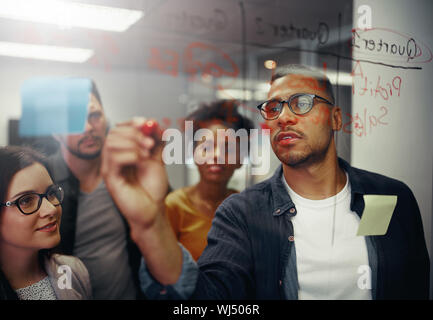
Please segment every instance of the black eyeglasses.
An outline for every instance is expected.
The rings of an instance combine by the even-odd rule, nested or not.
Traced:
[[[21,196],[14,201],[8,201],[4,203],[0,204],[0,206],[10,207],[16,205],[22,214],[29,215],[34,213],[39,210],[42,203],[44,196],[53,206],[58,206],[62,203],[64,196],[64,190],[60,186],[56,185],[52,185],[47,189],[46,193],[42,194],[34,193],[35,192],[25,194]]]
[[[302,115],[308,113],[312,108],[314,104],[314,99],[320,99],[329,104],[335,105],[328,100],[324,98],[314,94],[299,93],[291,96],[288,100],[284,100],[282,101],[274,99],[265,102],[256,107],[260,110],[262,117],[266,120],[273,120],[278,118],[282,111],[284,104],[287,103],[290,109],[294,114],[298,115]]]

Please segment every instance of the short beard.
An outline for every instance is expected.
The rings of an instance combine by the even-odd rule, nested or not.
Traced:
[[[102,148],[95,152],[90,154],[83,153],[79,151],[82,143],[85,138],[84,138],[80,140],[77,145],[77,150],[74,150],[69,147],[66,143],[64,145],[69,152],[73,155],[80,159],[87,160],[92,160],[96,159],[100,156],[102,152]],[[98,137],[92,137],[99,142],[101,142],[101,139]]]
[[[290,167],[295,169],[298,168],[307,167],[312,164],[320,162],[325,158],[326,152],[327,150],[324,151],[319,153],[314,153],[312,152],[308,154],[289,156],[288,159],[281,159],[279,158],[281,162]]]
[[[67,145],[66,147],[69,152],[78,158],[85,160],[92,160],[98,158],[101,154],[101,150],[98,151],[94,153],[90,154],[81,153],[81,152],[70,149]]]
[[[309,166],[313,164],[322,162],[325,158],[328,151],[331,143],[332,137],[328,140],[328,144],[321,150],[312,150],[310,147],[307,152],[294,155],[290,155],[286,158],[281,157],[275,153],[278,159],[284,164],[290,167],[295,169]]]

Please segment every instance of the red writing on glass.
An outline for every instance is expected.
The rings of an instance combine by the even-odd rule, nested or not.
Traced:
[[[348,113],[344,114],[350,119],[342,127],[344,133],[352,134],[353,132],[357,137],[362,137],[372,133],[374,127],[384,126],[388,124],[384,119],[388,113],[388,109],[384,106],[381,106],[379,115],[372,114],[366,107],[360,115],[357,111],[354,115]]]
[[[361,96],[365,96],[365,95],[376,98],[380,97],[384,100],[389,100],[390,97],[400,97],[401,90],[402,86],[402,78],[399,76],[394,76],[390,81],[384,81],[380,75],[372,80],[362,71],[361,63],[357,61],[351,73],[352,77],[352,93],[353,95],[357,94]]]
[[[165,74],[177,77],[180,71],[182,71],[189,75],[189,80],[193,81],[199,79],[203,80],[207,75],[216,78],[224,77],[235,78],[239,75],[239,68],[229,55],[220,49],[212,45],[200,42],[193,42],[186,47],[182,53],[169,49],[151,48],[150,52],[150,56],[148,60],[148,66]],[[205,61],[198,56],[206,56],[206,53],[211,53],[211,55],[218,63],[211,61]],[[216,89],[223,89],[219,85]]]

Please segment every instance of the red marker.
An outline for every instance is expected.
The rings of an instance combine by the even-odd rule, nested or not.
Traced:
[[[158,132],[159,126],[157,122],[153,120],[148,120],[143,124],[141,125],[140,130],[143,134],[152,138],[155,140],[155,145],[153,149],[160,144],[159,139]],[[137,168],[134,165],[130,166],[125,166],[123,169],[123,173],[127,180],[131,183],[136,183],[137,181],[136,172]]]
[[[151,136],[156,133],[158,127],[158,123],[156,121],[150,120],[148,121],[146,121],[141,127],[141,131],[144,135],[149,136]]]

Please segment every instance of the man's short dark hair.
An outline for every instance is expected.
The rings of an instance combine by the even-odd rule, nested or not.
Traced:
[[[325,74],[320,71],[316,69],[311,68],[307,66],[298,64],[290,64],[276,68],[275,72],[272,77],[271,82],[272,84],[276,80],[285,76],[290,75],[301,75],[309,77],[314,79],[318,81],[319,85],[324,88],[324,91],[328,94],[331,99],[331,102],[335,103],[335,100],[333,92],[333,87],[329,79]]]
[[[101,105],[102,107],[102,101],[97,87],[95,82],[92,79],[91,82],[91,92],[95,97]]]

